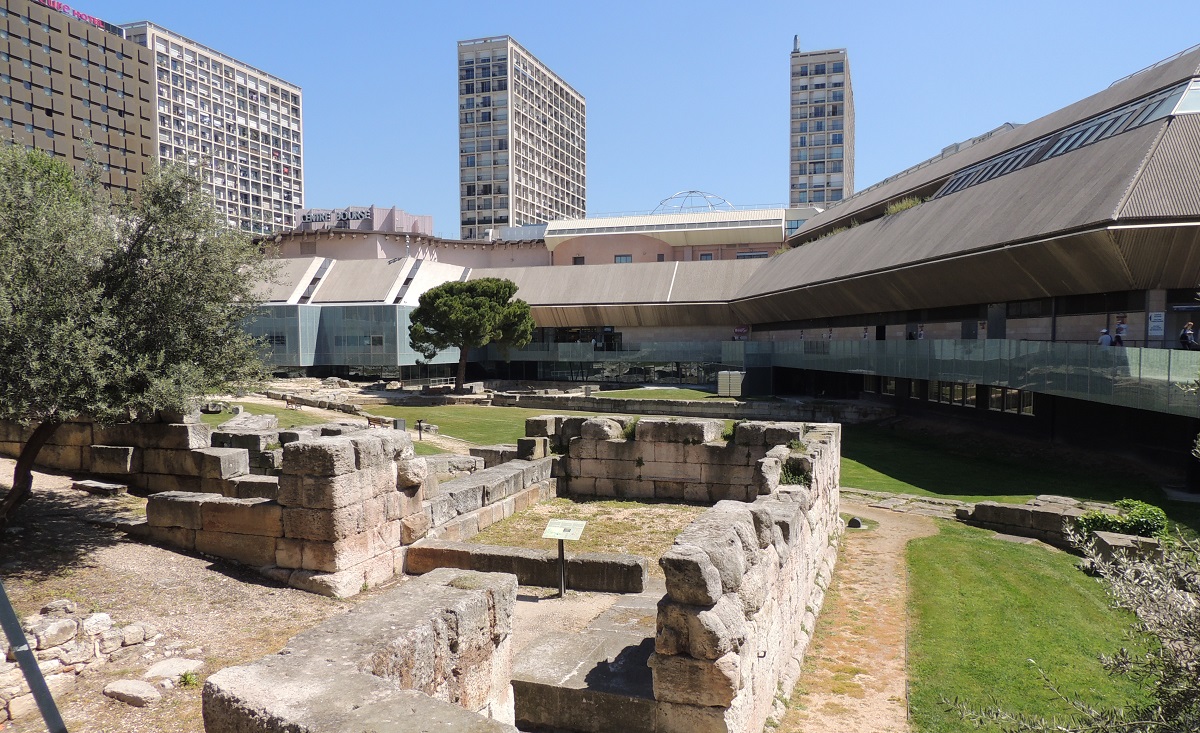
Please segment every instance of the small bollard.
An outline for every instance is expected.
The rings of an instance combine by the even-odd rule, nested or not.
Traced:
[[[419,442],[423,440],[423,419],[417,419],[416,424]]]

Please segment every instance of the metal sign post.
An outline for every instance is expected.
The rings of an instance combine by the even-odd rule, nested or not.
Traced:
[[[579,540],[586,525],[585,521],[559,519],[551,519],[547,525],[542,537],[548,539],[558,539],[559,571],[559,598],[565,598],[566,582],[566,569],[564,541],[574,541]]]
[[[29,645],[21,626],[20,621],[8,598],[2,583],[0,583],[0,623],[9,642],[11,650],[20,666],[47,728],[50,733],[67,733],[67,729],[63,721],[38,665],[35,655]]]

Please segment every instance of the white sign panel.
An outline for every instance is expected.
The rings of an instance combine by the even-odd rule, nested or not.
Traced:
[[[1148,328],[1147,333],[1148,337],[1163,337],[1165,334],[1165,312],[1150,312],[1148,315]]]
[[[551,519],[541,537],[548,539],[571,540],[569,541],[579,540],[586,524],[584,521],[559,519]]]

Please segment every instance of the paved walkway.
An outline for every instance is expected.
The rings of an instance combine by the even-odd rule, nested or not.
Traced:
[[[842,503],[858,504],[873,508],[890,510],[895,512],[940,518],[954,519],[956,510],[960,508],[972,508],[972,504],[955,500],[853,488],[843,486],[840,490]]]

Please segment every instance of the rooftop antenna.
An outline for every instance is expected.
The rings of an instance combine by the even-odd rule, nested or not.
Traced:
[[[794,44],[793,53],[797,53],[800,52],[800,45],[799,38],[798,34],[794,36]]]

